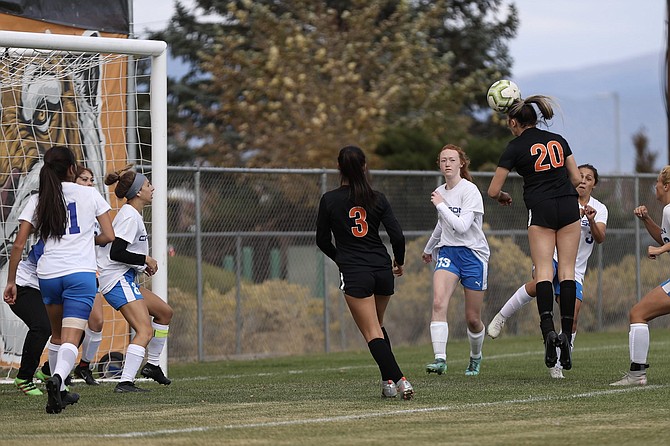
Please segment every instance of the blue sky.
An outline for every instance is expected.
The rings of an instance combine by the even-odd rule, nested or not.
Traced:
[[[513,67],[514,77],[544,72],[579,68],[627,59],[637,55],[663,52],[665,47],[666,2],[659,0],[513,0],[518,7],[521,23],[517,36],[510,44],[511,54],[515,62]],[[134,0],[134,21],[136,34],[142,37],[145,29],[160,29],[165,27],[173,11],[174,0]],[[194,5],[194,0],[182,0],[183,5]]]
[[[568,70],[624,60],[638,55],[663,52],[665,47],[666,2],[659,0],[644,0],[640,1],[624,0],[516,0],[521,24],[516,37],[509,45],[514,62],[513,70],[515,77],[549,71]]]

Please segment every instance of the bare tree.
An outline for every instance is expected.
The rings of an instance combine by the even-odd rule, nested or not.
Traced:
[[[648,146],[649,140],[646,134],[646,130],[642,126],[632,137],[632,141],[636,152],[635,171],[639,173],[652,173],[656,171],[655,164],[658,154],[658,153],[650,151]]]

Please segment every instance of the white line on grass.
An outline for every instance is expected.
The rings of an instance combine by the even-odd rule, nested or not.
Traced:
[[[447,411],[466,410],[492,406],[522,404],[552,401],[588,398],[648,390],[657,390],[668,385],[649,385],[589,392],[559,396],[544,396],[498,401],[432,407],[387,411],[328,417],[256,423],[251,423],[231,425],[198,427],[181,429],[176,429],[109,434],[89,435],[90,437],[109,438],[137,438],[173,434],[182,434],[220,430],[266,428],[286,426],[305,425],[319,423],[330,423],[401,415]]]
[[[315,371],[322,372],[352,370],[374,368],[378,367],[375,363],[356,366],[330,367],[314,369],[294,370],[290,370],[286,372],[264,372],[245,374],[216,375],[216,379],[237,379],[249,377],[265,377],[289,374],[289,375],[309,373]],[[529,351],[485,356],[486,361],[510,358],[544,355],[544,350]],[[628,344],[602,346],[579,348],[579,352],[583,352],[609,350],[628,350]],[[197,381],[212,378],[209,376],[201,376],[199,377],[189,377],[179,378],[179,381]],[[453,363],[458,364],[462,363],[466,364],[469,359],[456,359],[449,361],[449,365]],[[656,345],[662,343],[654,343]]]

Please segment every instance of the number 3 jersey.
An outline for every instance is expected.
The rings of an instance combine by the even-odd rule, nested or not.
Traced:
[[[78,272],[96,272],[96,264],[94,230],[97,217],[110,210],[110,206],[95,188],[84,186],[69,182],[61,182],[65,199],[67,214],[67,225],[64,235],[59,239],[50,238],[44,241],[44,251],[37,263],[37,274],[39,278],[44,279],[54,278]],[[31,196],[19,217],[19,221],[28,221],[36,228],[37,223],[35,213],[38,201],[38,194]]]
[[[524,199],[527,209],[530,209],[543,200],[564,196],[578,196],[577,191],[570,181],[564,159],[573,154],[566,140],[560,135],[533,127],[525,130],[521,135],[510,141],[500,159],[498,166],[510,170],[515,169],[524,178]]]
[[[444,201],[436,206],[438,213],[438,220],[434,230],[424,249],[425,254],[432,253],[435,260],[437,260],[437,253],[432,251],[444,246],[469,248],[480,258],[484,261],[489,261],[490,249],[483,230],[483,223],[484,207],[481,193],[475,184],[465,179],[461,179],[457,185],[451,189],[446,189],[445,185],[439,186],[435,191],[440,194]]]
[[[382,223],[389,236],[395,260],[400,265],[404,265],[405,249],[405,240],[401,227],[396,218],[386,197],[381,192],[375,192],[376,200],[375,205],[370,209],[366,209],[353,203],[349,197],[350,189],[347,185],[325,193],[321,198],[317,219],[316,243],[321,250],[336,263],[341,272],[362,271],[375,271],[392,268],[392,264],[388,252],[379,235],[380,226]],[[331,232],[335,239],[335,246],[331,240]]]
[[[119,211],[113,221],[113,226],[116,238],[118,238],[128,242],[127,251],[145,256],[149,254],[149,249],[148,236],[142,215],[132,206],[128,204],[124,204]],[[110,250],[112,243],[106,245],[98,249],[99,291],[104,294],[110,291],[129,269],[134,269],[138,272],[144,272],[145,265],[132,265],[116,261],[110,258]]]

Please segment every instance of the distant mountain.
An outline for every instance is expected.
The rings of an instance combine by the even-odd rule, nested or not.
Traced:
[[[646,130],[650,150],[659,153],[656,164],[658,168],[668,163],[667,136],[667,121],[664,103],[664,63],[662,55],[649,54],[615,63],[587,67],[582,69],[547,73],[519,77],[514,79],[519,86],[524,98],[533,94],[543,94],[557,99],[560,109],[550,124],[549,130],[562,134],[568,140],[578,163],[591,163],[603,173],[615,172],[617,165],[615,128],[616,122],[615,92],[619,98],[620,171],[624,173],[634,172],[635,154],[631,137],[642,128]]]

